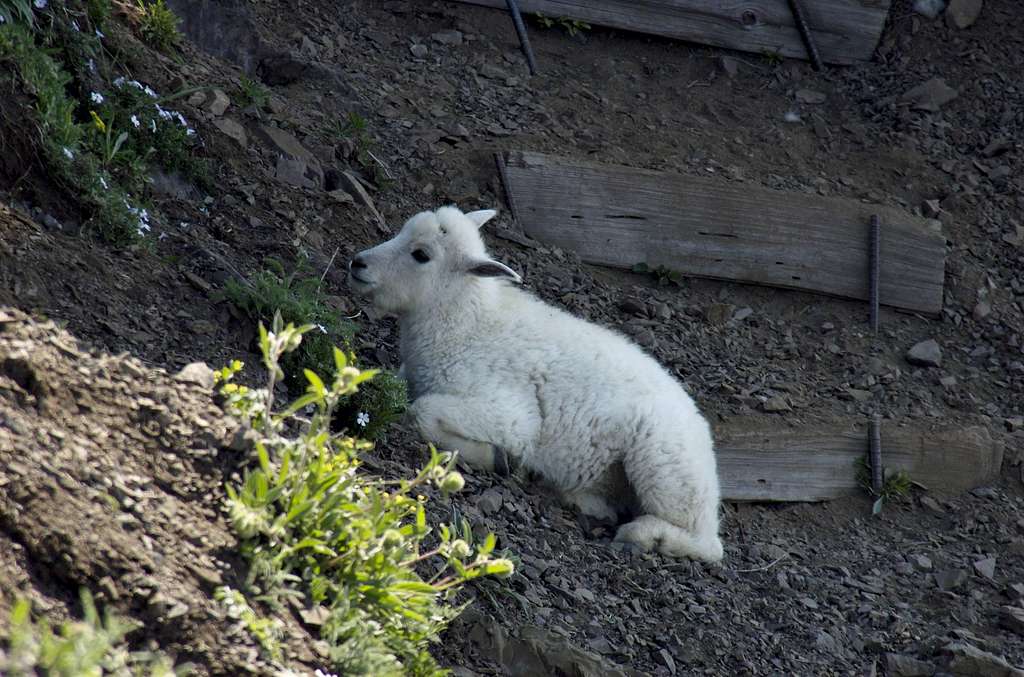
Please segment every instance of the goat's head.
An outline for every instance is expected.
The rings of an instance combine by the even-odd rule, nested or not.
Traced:
[[[399,316],[418,308],[435,307],[439,303],[457,302],[471,286],[478,285],[481,278],[501,278],[520,283],[521,277],[508,267],[490,258],[478,230],[497,213],[493,210],[474,211],[466,214],[455,207],[443,207],[433,212],[425,211],[410,218],[397,236],[390,240],[356,255],[349,264],[349,279],[354,290],[369,299],[378,311]]]

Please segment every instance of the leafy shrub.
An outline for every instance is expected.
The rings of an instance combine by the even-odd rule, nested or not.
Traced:
[[[32,0],[0,0],[0,24],[12,23],[20,23],[32,26],[34,22],[34,15],[32,7]]]
[[[143,197],[151,162],[171,171],[178,171],[208,187],[206,165],[197,158],[194,133],[179,114],[161,108],[162,99],[142,84],[119,77],[109,91],[98,92],[85,88],[81,73],[90,69],[82,53],[96,53],[90,45],[98,39],[93,36],[85,37],[86,31],[69,29],[62,21],[77,21],[55,4],[47,19],[47,28],[35,32],[21,25],[0,25],[0,63],[11,62],[24,89],[34,97],[41,154],[53,178],[79,202],[87,219],[86,226],[114,245],[128,245],[142,238],[150,229],[149,206]],[[70,59],[80,76],[77,80],[54,55]],[[105,0],[91,0],[96,12],[103,13]],[[81,101],[70,94],[81,90]],[[88,56],[92,69],[98,68]]]
[[[164,0],[157,0],[153,2],[144,2],[144,0],[138,0],[138,6],[141,11],[140,24],[140,34],[143,40],[159,51],[168,52],[180,42],[181,36],[177,27],[180,20],[165,4]]]
[[[669,269],[663,265],[656,268],[652,268],[647,264],[642,262],[632,266],[631,270],[635,273],[649,275],[656,279],[659,286],[677,285],[681,285],[683,277],[680,272]]]
[[[10,617],[10,632],[5,644],[6,650],[0,649],[0,674],[12,677],[25,677],[43,674],[52,677],[75,677],[108,675],[116,677],[132,677],[146,675],[153,677],[166,677],[188,674],[188,665],[174,669],[170,660],[165,656],[148,652],[129,652],[124,642],[124,637],[138,626],[107,613],[101,619],[90,594],[84,588],[81,592],[81,601],[84,613],[84,621],[64,623],[56,633],[44,619],[34,622],[31,618],[29,601],[23,599],[16,602]]]
[[[242,107],[253,106],[260,108],[264,107],[269,101],[270,95],[268,90],[257,80],[253,80],[244,75],[240,78],[238,92],[238,99],[239,103]]]
[[[260,346],[269,376],[266,390],[252,390],[231,382],[241,365],[237,362],[216,374],[228,409],[254,429],[259,439],[255,448],[258,466],[247,470],[240,486],[228,486],[228,510],[250,568],[247,584],[253,594],[275,606],[284,598],[297,597],[321,613],[321,638],[329,644],[333,668],[346,675],[443,675],[425,647],[462,609],[451,604],[452,595],[466,582],[485,575],[509,576],[514,568],[510,560],[491,557],[496,542],[493,534],[474,547],[467,524],[461,537],[445,524],[438,527],[436,536],[427,524],[425,490],[431,487],[445,493],[461,490],[464,480],[453,468],[455,457],[432,450],[428,464],[411,480],[386,481],[362,474],[357,454],[373,445],[354,437],[330,435],[329,428],[335,408],[376,375],[374,371],[362,371],[350,365],[344,351],[333,348],[334,378],[327,382],[307,369],[307,393],[279,411],[273,405],[274,384],[284,377],[280,358],[298,348],[314,327],[284,326],[278,313],[270,333],[260,324]],[[296,414],[312,409],[308,422],[295,420]],[[300,429],[296,437],[287,437],[285,430]]]
[[[342,345],[350,362],[355,366],[357,360],[351,353],[357,326],[344,320],[328,305],[326,296],[321,290],[321,281],[301,264],[290,274],[286,274],[283,265],[275,259],[267,258],[267,268],[259,272],[246,285],[232,280],[225,287],[225,296],[255,322],[269,322],[278,311],[286,323],[314,326],[297,350],[284,356],[283,367],[288,376],[286,382],[293,393],[302,392],[306,380],[300,376],[307,369],[326,379],[335,369],[333,353],[335,343]],[[407,406],[407,394],[404,382],[391,373],[383,372],[380,377],[346,398],[336,411],[336,424],[350,431],[359,431],[362,436],[374,440],[382,439],[388,425],[404,413]]]
[[[333,137],[349,140],[352,144],[354,156],[358,164],[372,179],[375,184],[380,188],[390,185],[392,179],[386,168],[373,152],[376,145],[369,132],[367,120],[356,112],[352,111],[343,119],[337,120],[330,132]]]

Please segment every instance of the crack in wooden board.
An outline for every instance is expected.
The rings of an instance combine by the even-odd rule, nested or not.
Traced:
[[[578,253],[584,261],[628,269],[640,262],[690,275],[808,291],[861,300],[869,299],[868,258],[871,213],[882,218],[880,300],[885,305],[937,316],[942,310],[945,263],[945,239],[935,223],[887,206],[866,204],[855,200],[773,190],[716,178],[697,177],[593,163],[530,152],[510,152],[505,168],[523,229],[533,239]]]
[[[540,13],[552,17],[567,17],[609,27],[756,53],[775,53],[786,57],[808,59],[806,50],[786,0],[614,0],[519,0],[520,9],[526,13]],[[852,64],[871,60],[880,39],[892,0],[815,0],[804,4],[804,12],[822,59],[831,64]],[[507,5],[506,0],[457,0],[466,3],[504,9]]]

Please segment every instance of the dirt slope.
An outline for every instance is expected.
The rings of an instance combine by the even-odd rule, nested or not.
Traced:
[[[721,421],[764,412],[765,402],[782,395],[791,409],[767,416],[770,426],[881,412],[892,422],[982,424],[1008,442],[1004,474],[993,486],[963,497],[916,497],[869,520],[867,500],[816,506],[726,508],[727,562],[717,569],[625,554],[609,547],[609,527],[582,522],[538,490],[476,476],[454,505],[523,556],[522,574],[505,587],[480,586],[475,607],[437,649],[448,662],[482,674],[609,671],[596,655],[642,674],[926,674],[965,665],[963,643],[1024,665],[1024,640],[1000,607],[1022,604],[1024,529],[1019,471],[1022,433],[1008,433],[1024,410],[1024,188],[1019,170],[1024,136],[1024,44],[1013,0],[989,0],[975,26],[961,32],[917,16],[898,2],[874,64],[816,74],[807,65],[733,53],[734,77],[720,65],[720,51],[594,28],[573,39],[555,30],[531,32],[543,73],[529,79],[507,17],[490,10],[445,2],[171,2],[204,48],[188,42],[177,61],[148,50],[132,73],[162,92],[181,84],[222,88],[235,102],[242,68],[271,87],[272,101],[262,109],[234,104],[216,116],[202,96],[181,106],[217,163],[217,189],[209,196],[153,194],[165,219],[155,228],[153,248],[117,251],[83,238],[43,177],[14,183],[20,172],[3,168],[14,209],[0,206],[0,304],[53,317],[89,345],[112,355],[127,350],[142,363],[51,347],[54,329],[30,326],[7,310],[2,346],[29,340],[51,387],[42,407],[19,366],[5,367],[2,439],[20,442],[0,453],[28,454],[24,478],[3,460],[0,542],[2,577],[63,614],[78,585],[112,587],[122,608],[152,622],[150,638],[213,671],[232,674],[255,654],[240,636],[228,636],[203,595],[210,585],[185,566],[198,560],[215,572],[231,544],[213,494],[235,459],[199,431],[199,417],[220,434],[227,426],[198,391],[147,368],[175,371],[197,359],[215,366],[237,357],[251,363],[253,327],[217,295],[228,278],[254,273],[265,256],[306,260],[325,276],[339,314],[359,312],[345,287],[342,261],[385,236],[368,206],[329,194],[342,170],[362,174],[371,199],[393,227],[418,209],[453,200],[466,208],[502,204],[491,153],[510,148],[539,150],[792,190],[858,198],[918,211],[935,199],[949,245],[945,311],[938,319],[883,311],[883,333],[868,335],[863,304],[700,279],[660,288],[647,278],[597,269],[517,235],[507,213],[489,240],[498,256],[523,273],[528,286],[552,302],[633,336],[683,379],[704,410]],[[124,485],[154,506],[122,525],[94,497],[141,498],[102,485],[92,459],[142,480]],[[372,362],[397,366],[396,327],[361,316],[360,352]],[[380,472],[402,474],[416,465],[420,446],[408,430],[398,429],[373,455]],[[331,128],[350,110],[366,116],[375,159],[364,167]],[[943,77],[958,95],[938,111],[916,110],[900,96],[933,77]],[[180,414],[184,428],[154,440],[143,433],[147,412],[130,407],[141,396]],[[288,131],[302,145],[310,186],[280,172],[281,138],[267,129]],[[909,346],[931,337],[944,350],[941,368],[922,369],[903,359]],[[86,410],[80,397],[105,404],[111,387],[124,407]],[[79,443],[87,455],[43,437],[52,429]],[[165,590],[171,604],[149,606],[155,590]],[[166,618],[179,600],[189,608],[183,617]],[[100,443],[88,433],[101,428],[113,436]],[[67,519],[84,511],[95,528]]]

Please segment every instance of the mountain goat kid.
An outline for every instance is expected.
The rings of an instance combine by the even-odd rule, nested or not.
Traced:
[[[680,384],[652,358],[620,334],[587,322],[551,306],[514,286],[522,278],[507,266],[490,258],[478,231],[496,212],[490,209],[465,214],[453,206],[412,216],[395,238],[356,255],[349,266],[352,289],[367,298],[377,310],[399,318],[402,368],[412,398],[410,414],[423,436],[443,449],[456,450],[470,466],[492,471],[502,455],[556,485],[565,500],[593,517],[613,520],[632,503],[638,516],[619,527],[615,539],[669,555],[718,562],[724,553],[719,536],[719,488],[710,427]]]

